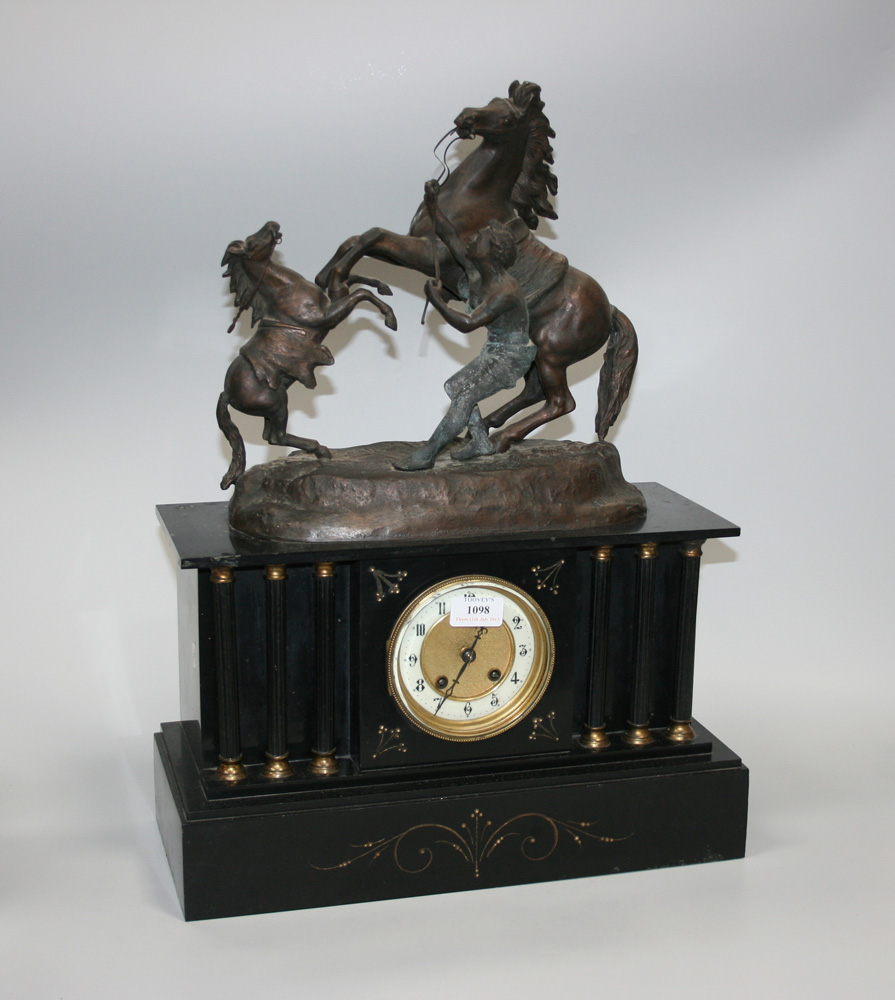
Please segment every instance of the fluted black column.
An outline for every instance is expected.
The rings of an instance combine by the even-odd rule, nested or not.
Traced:
[[[589,694],[586,719],[580,742],[583,747],[596,751],[609,746],[610,742],[606,733],[605,704],[608,657],[609,598],[612,561],[612,546],[606,544],[593,551],[593,574]]]
[[[652,667],[654,638],[653,605],[655,560],[658,553],[657,543],[648,542],[640,544],[637,550],[636,613],[636,632],[635,639],[634,672],[627,730],[624,738],[627,743],[637,746],[653,743],[654,738],[649,729],[652,686]]]
[[[218,759],[217,777],[222,781],[235,782],[245,778],[240,741],[239,695],[237,663],[235,609],[233,592],[234,584],[234,574],[231,568],[216,568],[211,571],[212,595],[215,636],[217,678],[218,740]]]
[[[309,767],[312,773],[322,777],[338,773],[338,765],[335,754],[334,715],[334,653],[335,635],[334,602],[335,598],[334,585],[335,568],[333,563],[318,563],[315,567],[315,633],[317,680],[316,713],[316,738]]]
[[[286,724],[286,680],[287,676],[285,614],[285,582],[287,578],[286,568],[282,565],[268,565],[265,572],[266,605],[267,695],[267,732],[266,763],[262,772],[265,777],[277,779],[292,776],[293,770],[290,764]]]
[[[701,548],[701,541],[682,542],[681,549],[680,603],[678,621],[675,670],[675,694],[670,723],[666,733],[668,738],[678,742],[685,742],[693,739],[695,735],[691,725],[694,669],[696,620]]]

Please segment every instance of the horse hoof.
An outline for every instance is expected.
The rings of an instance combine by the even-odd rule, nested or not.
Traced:
[[[321,446],[313,451],[318,459],[331,459],[332,455],[330,450],[324,446]]]

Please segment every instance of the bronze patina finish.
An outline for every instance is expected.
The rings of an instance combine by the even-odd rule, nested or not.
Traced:
[[[441,538],[461,535],[469,537],[532,529],[581,529],[629,521],[645,515],[645,501],[639,490],[623,478],[617,449],[607,442],[523,441],[505,454],[485,456],[458,464],[448,449],[438,457],[432,469],[409,473],[394,469],[407,464],[417,446],[407,442],[387,442],[334,451],[330,461],[320,462],[303,453],[252,468],[240,478],[228,508],[231,528],[246,535],[280,541],[318,542],[375,539]]]
[[[507,270],[523,288],[530,316],[529,334],[538,351],[519,395],[483,419],[486,427],[496,428],[529,406],[543,402],[541,408],[504,428],[492,438],[496,452],[502,452],[538,427],[571,411],[576,406],[568,385],[566,368],[607,345],[600,376],[596,432],[603,441],[627,397],[637,358],[637,338],[631,322],[609,302],[601,286],[533,236],[540,217],[557,218],[549,199],[558,189],[549,139],[555,135],[546,116],[538,84],[516,82],[510,86],[508,98],[495,98],[484,107],[464,109],[456,118],[454,131],[460,139],[481,138],[481,143],[445,180],[439,192],[439,208],[465,245],[482,228],[496,222],[508,226],[516,241],[516,260]],[[345,241],[316,279],[321,288],[328,288],[336,269],[347,273],[365,254],[439,278],[453,298],[469,298],[466,274],[424,204],[419,207],[406,237],[377,227]]]
[[[464,460],[495,453],[496,447],[490,439],[477,404],[500,390],[513,388],[529,369],[536,355],[536,347],[530,342],[528,311],[522,287],[506,270],[516,258],[515,242],[508,228],[499,223],[493,223],[481,229],[465,244],[456,229],[437,208],[438,184],[430,180],[425,187],[425,204],[433,219],[436,233],[463,269],[468,290],[468,313],[461,313],[445,303],[443,285],[437,278],[428,280],[425,287],[427,299],[453,327],[464,333],[470,333],[483,326],[487,327],[487,340],[478,357],[448,380],[444,387],[451,400],[450,408],[429,440],[398,468],[410,471],[432,468],[435,457],[462,431],[468,427],[470,441],[452,454],[455,459]]]
[[[333,364],[333,354],[322,344],[323,338],[361,302],[370,302],[381,311],[390,330],[398,328],[392,309],[366,288],[349,292],[352,283],[372,284],[380,294],[391,294],[387,285],[349,274],[344,267],[332,268],[325,291],[272,259],[273,250],[282,239],[278,223],[270,222],[245,240],[231,242],[222,260],[239,312],[252,308],[252,324],[259,327],[231,364],[217,406],[217,420],[233,451],[231,465],[221,482],[222,490],[233,484],[245,470],[245,449],[241,434],[229,415],[228,406],[264,418],[263,439],[271,444],[289,446],[324,458],[330,452],[317,441],[286,433],[288,414],[287,389],[297,380],[311,390],[316,386],[315,367]]]

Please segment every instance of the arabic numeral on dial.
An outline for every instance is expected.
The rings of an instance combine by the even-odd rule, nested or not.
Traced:
[[[415,654],[409,654],[407,662],[408,662],[408,666],[413,667],[417,664],[418,658]]]
[[[500,703],[498,698],[496,694],[492,694],[491,698],[490,703],[492,707],[498,707]]]
[[[420,693],[424,691],[425,687],[425,682],[421,678],[416,681],[415,690]]]
[[[517,685],[523,682],[518,676],[518,672],[514,672],[511,676],[510,680],[513,684]]]
[[[512,619],[514,630],[520,630],[522,627],[522,619],[519,615],[515,615]]]
[[[447,606],[446,602],[439,601],[437,606],[439,615],[443,615],[447,613]]]
[[[467,702],[464,707],[463,712],[468,717],[472,712],[472,708],[471,703]]]
[[[426,632],[426,625],[423,623],[417,623],[415,626],[415,636],[420,637],[425,636]]]
[[[528,649],[526,645],[522,644],[519,648],[519,655],[524,657],[528,655]]]

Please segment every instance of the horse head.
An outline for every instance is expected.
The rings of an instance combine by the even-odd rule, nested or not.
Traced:
[[[532,116],[541,112],[544,106],[540,98],[540,87],[536,84],[515,82],[509,87],[509,98],[496,97],[483,107],[467,107],[453,120],[459,138],[468,139],[480,136],[487,141],[499,142],[521,130],[528,130]]]
[[[241,257],[249,260],[265,262],[269,260],[275,247],[283,240],[279,224],[270,220],[255,233],[242,240],[233,241],[228,246],[221,263],[222,267],[228,266],[235,257]]]
[[[238,311],[228,331],[232,332],[242,312],[252,305],[252,325],[256,324],[264,313],[266,306],[267,292],[261,288],[270,267],[273,250],[282,239],[279,223],[271,221],[244,240],[237,240],[230,243],[223,257],[221,266],[226,268],[223,275],[230,278],[230,290],[235,296],[235,301]],[[249,266],[259,264],[263,266]]]
[[[457,136],[466,139],[480,136],[485,144],[502,148],[517,165],[518,173],[513,184],[511,199],[513,207],[531,230],[537,227],[539,217],[555,219],[556,214],[548,198],[557,192],[557,181],[549,166],[553,164],[553,151],[549,141],[555,134],[545,114],[540,88],[536,83],[515,81],[510,85],[507,98],[495,98],[482,108],[465,108],[454,120]]]

